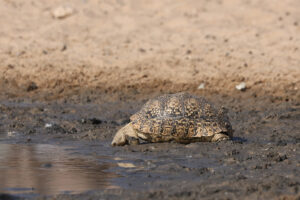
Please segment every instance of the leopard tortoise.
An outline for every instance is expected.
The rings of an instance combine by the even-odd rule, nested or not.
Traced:
[[[130,117],[130,122],[119,130],[114,137],[111,144],[114,146],[121,146],[127,144],[138,144],[140,139],[150,142],[164,142],[175,141],[181,143],[187,143],[204,141],[213,142],[230,139],[233,135],[233,130],[226,112],[225,108],[215,109],[211,103],[210,103],[202,97],[198,97],[185,93],[177,93],[175,94],[166,94],[150,100],[135,114]]]

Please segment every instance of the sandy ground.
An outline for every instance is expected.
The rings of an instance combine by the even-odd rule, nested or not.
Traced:
[[[250,199],[276,198],[283,199],[298,199],[300,183],[299,176],[300,93],[300,2],[296,0],[276,1],[268,0],[264,1],[248,0],[241,1],[203,0],[172,1],[120,0],[111,1],[81,0],[66,1],[58,0],[49,1],[3,0],[0,5],[0,109],[3,114],[0,119],[0,129],[3,134],[12,131],[20,133],[14,140],[25,143],[30,142],[39,143],[58,138],[63,141],[74,140],[84,141],[91,140],[106,144],[97,151],[128,158],[137,157],[131,161],[142,166],[147,170],[135,172],[123,172],[128,177],[126,190],[107,190],[73,196],[69,195],[56,197],[60,199],[105,198],[117,199],[121,196],[126,199],[140,198],[153,199],[195,199],[199,198],[214,199],[238,199],[242,197]],[[147,99],[159,94],[183,91],[204,96],[218,106],[226,106],[229,110],[229,116],[235,131],[234,141],[217,144],[201,143],[188,145],[172,144],[153,144],[112,148],[108,145],[117,129],[128,122],[129,116],[138,110]],[[64,18],[55,18],[52,13],[61,6],[71,7],[72,13]],[[234,87],[242,82],[246,82],[246,91],[240,91]],[[197,160],[206,159],[214,166],[224,166],[224,168],[212,167],[200,161],[197,165]],[[50,130],[45,128],[45,123],[50,121],[58,125]],[[185,164],[190,160],[185,155],[193,156],[195,164]],[[199,84],[204,84],[204,89],[198,89]],[[154,163],[149,168],[148,159]],[[138,184],[142,180],[144,187]]]
[[[253,91],[260,91],[258,95],[268,94],[285,97],[288,90],[292,94],[286,98],[298,99],[299,95],[300,13],[300,2],[295,0],[272,2],[274,1],[192,1],[142,1],[138,0],[126,1],[98,1],[86,0],[64,1],[21,1],[3,0],[0,4],[0,38],[1,88],[4,93],[13,96],[25,95],[21,92],[27,89],[32,81],[38,86],[37,94],[46,93],[49,98],[72,94],[78,94],[79,90],[93,89],[97,91],[122,92],[138,92],[149,93],[148,89],[154,92],[165,92],[183,90],[196,90],[199,84],[205,83],[208,91],[233,92],[236,84],[244,80]],[[73,14],[63,19],[55,19],[51,13],[60,6],[68,6],[74,9]]]

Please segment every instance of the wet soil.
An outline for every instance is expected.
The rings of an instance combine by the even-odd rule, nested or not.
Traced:
[[[111,147],[110,143],[115,132],[129,121],[129,116],[138,110],[151,95],[142,97],[131,95],[131,98],[120,98],[123,100],[116,100],[112,97],[108,102],[109,96],[95,94],[87,103],[86,101],[87,95],[80,95],[73,98],[66,98],[47,102],[29,99],[20,99],[1,100],[1,143],[73,145],[79,155],[91,155],[106,156],[110,158],[108,162],[118,166],[107,171],[107,173],[114,173],[120,177],[114,179],[113,184],[118,188],[110,189],[99,188],[88,190],[80,194],[64,194],[56,195],[54,199],[103,199],[193,199],[238,199],[242,197],[248,199],[299,199],[300,175],[300,156],[299,152],[300,130],[300,105],[298,101],[282,100],[271,97],[255,97],[249,98],[247,92],[238,92],[230,96],[218,94],[212,95],[205,94],[206,98],[218,106],[223,105],[229,109],[229,116],[235,131],[233,140],[219,143],[196,143],[188,144],[166,143],[144,144],[135,146]],[[20,198],[43,199],[47,196],[21,196]]]

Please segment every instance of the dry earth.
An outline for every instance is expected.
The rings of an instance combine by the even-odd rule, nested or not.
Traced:
[[[183,1],[142,1],[138,0],[124,1],[120,0],[112,1],[81,0],[69,1],[51,1],[3,0],[0,4],[0,41],[1,85],[2,93],[11,97],[23,95],[32,81],[39,89],[35,92],[28,94],[28,96],[46,93],[47,98],[53,99],[59,96],[77,94],[79,90],[91,89],[113,93],[119,92],[123,93],[139,91],[143,93],[185,90],[194,91],[200,83],[206,83],[206,91],[234,92],[234,86],[244,80],[248,87],[262,95],[268,94],[285,97],[290,92],[287,98],[299,99],[300,14],[300,2],[296,0],[282,1],[220,1],[197,1],[193,0]],[[55,19],[51,14],[57,7],[66,5],[74,9],[74,14],[63,19]]]

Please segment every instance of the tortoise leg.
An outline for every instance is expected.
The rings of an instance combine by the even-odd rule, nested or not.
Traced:
[[[229,140],[230,139],[229,136],[221,133],[217,134],[215,134],[213,138],[212,137],[211,142],[217,142],[225,140]]]
[[[138,138],[138,134],[133,128],[131,123],[128,124],[120,129],[116,134],[113,139],[112,143],[110,144],[113,146],[122,146],[126,144],[138,144],[139,142]]]

